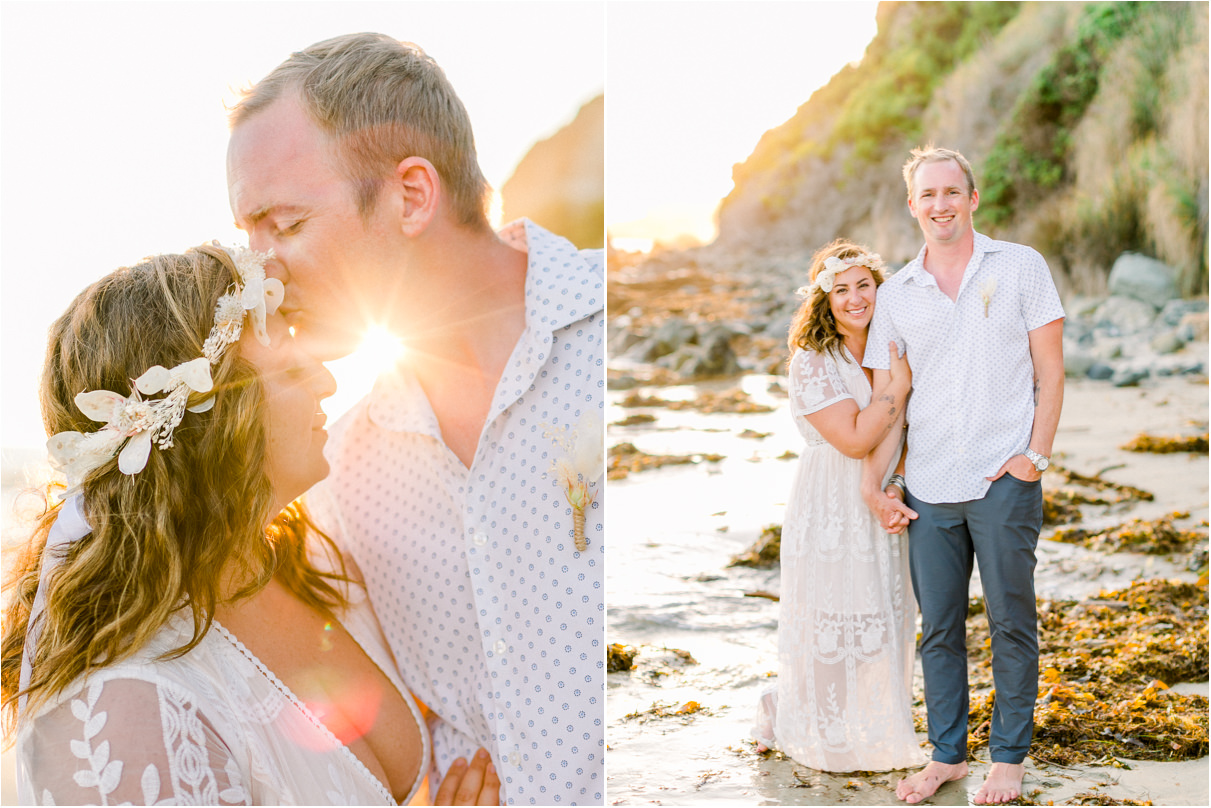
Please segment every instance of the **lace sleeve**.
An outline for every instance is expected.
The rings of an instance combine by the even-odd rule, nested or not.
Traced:
[[[855,398],[846,386],[834,357],[826,353],[801,350],[795,353],[789,368],[790,397],[792,413],[797,417],[811,414],[847,398]]]
[[[252,804],[235,759],[190,698],[175,688],[137,679],[112,679],[105,681],[94,680],[71,697],[34,717],[30,726],[22,729],[18,739],[18,778],[21,803],[42,805],[173,804]]]

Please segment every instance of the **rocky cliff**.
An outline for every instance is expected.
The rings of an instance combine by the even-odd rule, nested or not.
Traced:
[[[604,96],[598,96],[583,106],[573,121],[549,138],[534,144],[501,189],[503,221],[508,222],[523,216],[569,239],[580,248],[603,247],[604,240]]]
[[[1208,7],[1206,3],[885,3],[878,7],[878,32],[859,64],[843,68],[784,124],[766,133],[747,160],[734,168],[734,190],[721,202],[716,250],[728,253],[807,253],[841,235],[869,244],[893,262],[906,262],[920,249],[920,232],[906,208],[900,169],[912,147],[930,141],[962,151],[972,162],[982,197],[975,226],[990,236],[1032,244],[1047,257],[1063,293],[1105,294],[1110,267],[1127,250],[1156,257],[1176,269],[1183,295],[1207,294],[1208,124]]]

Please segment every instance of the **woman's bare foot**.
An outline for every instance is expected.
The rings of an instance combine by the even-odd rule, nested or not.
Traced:
[[[968,773],[967,763],[948,764],[932,760],[923,770],[899,781],[896,788],[896,797],[911,804],[919,803],[933,795],[942,784],[965,777]]]
[[[1020,796],[1021,792],[1021,785],[1024,773],[1024,765],[994,762],[984,782],[977,792],[973,799],[974,803],[980,805],[990,805],[1003,804],[1011,801]]]

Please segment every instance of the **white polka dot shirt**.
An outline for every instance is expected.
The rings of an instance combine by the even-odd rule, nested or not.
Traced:
[[[590,486],[597,496],[586,512],[587,551],[577,552],[573,537],[573,512],[551,467],[562,451],[548,433],[566,425],[570,432],[585,412],[604,417],[604,257],[601,250],[578,252],[571,243],[523,219],[501,231],[501,239],[529,255],[525,288],[526,326],[500,380],[469,471],[442,441],[438,422],[423,391],[405,365],[379,378],[372,392],[334,426],[327,449],[333,471],[325,485],[339,512],[337,531],[365,574],[369,593],[406,683],[440,719],[433,727],[435,764],[442,775],[456,756],[470,757],[480,745],[492,754],[508,804],[602,804],[604,799],[604,474]]]
[[[995,474],[1007,459],[1027,448],[1034,420],[1034,371],[1029,349],[1028,332],[1066,316],[1049,269],[1041,254],[1023,245],[993,240],[976,232],[973,251],[954,302],[942,291],[924,265],[925,247],[914,260],[880,286],[863,364],[868,368],[889,368],[888,341],[893,339],[906,350],[914,381],[907,416],[909,424],[905,478],[914,496],[929,503],[953,503],[983,498],[990,484],[986,478]]]

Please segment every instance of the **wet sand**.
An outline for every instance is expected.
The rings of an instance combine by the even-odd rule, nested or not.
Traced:
[[[724,461],[641,472],[611,485],[610,535],[614,557],[627,559],[608,568],[609,606],[608,641],[640,647],[636,671],[608,675],[607,791],[611,805],[784,804],[897,805],[893,788],[903,773],[834,775],[815,771],[783,758],[757,756],[748,736],[757,696],[776,670],[777,603],[743,594],[778,589],[778,570],[726,568],[727,560],[751,546],[764,526],[781,523],[795,461],[777,459],[787,450],[798,452],[801,442],[786,410],[786,398],[768,391],[774,376],[750,376],[710,386],[717,390],[741,384],[754,400],[779,407],[775,413],[748,415],[703,415],[691,412],[617,407],[624,393],[614,394],[606,419],[613,423],[634,412],[655,414],[656,421],[631,427],[610,427],[607,446],[626,441],[651,454],[724,454]],[[1205,378],[1172,377],[1151,381],[1141,388],[1119,388],[1087,380],[1069,380],[1055,458],[1068,468],[1153,492],[1156,500],[1114,507],[1085,506],[1083,525],[1098,526],[1189,511],[1188,525],[1208,517],[1208,465],[1206,455],[1144,455],[1117,448],[1141,432],[1175,434],[1206,430],[1208,386]],[[1062,804],[1090,791],[1114,799],[1150,800],[1157,805],[1208,805],[1208,759],[1170,763],[1125,761],[1130,768],[1028,764],[1024,793],[1035,802]],[[1186,553],[1169,556],[1094,552],[1072,545],[1042,540],[1039,551],[1038,595],[1049,598],[1082,598],[1144,578],[1197,579]],[[927,804],[966,804],[981,784],[988,763],[975,762],[968,778],[944,786]],[[646,718],[627,717],[661,703],[672,711],[693,700],[705,709],[694,714]],[[641,389],[665,397],[695,397],[697,387]],[[1178,692],[1208,694],[1206,682],[1176,685]],[[688,665],[662,647],[686,649],[698,662]],[[739,437],[745,429],[771,434],[763,440]],[[1044,476],[1044,486],[1055,487],[1060,481]]]

